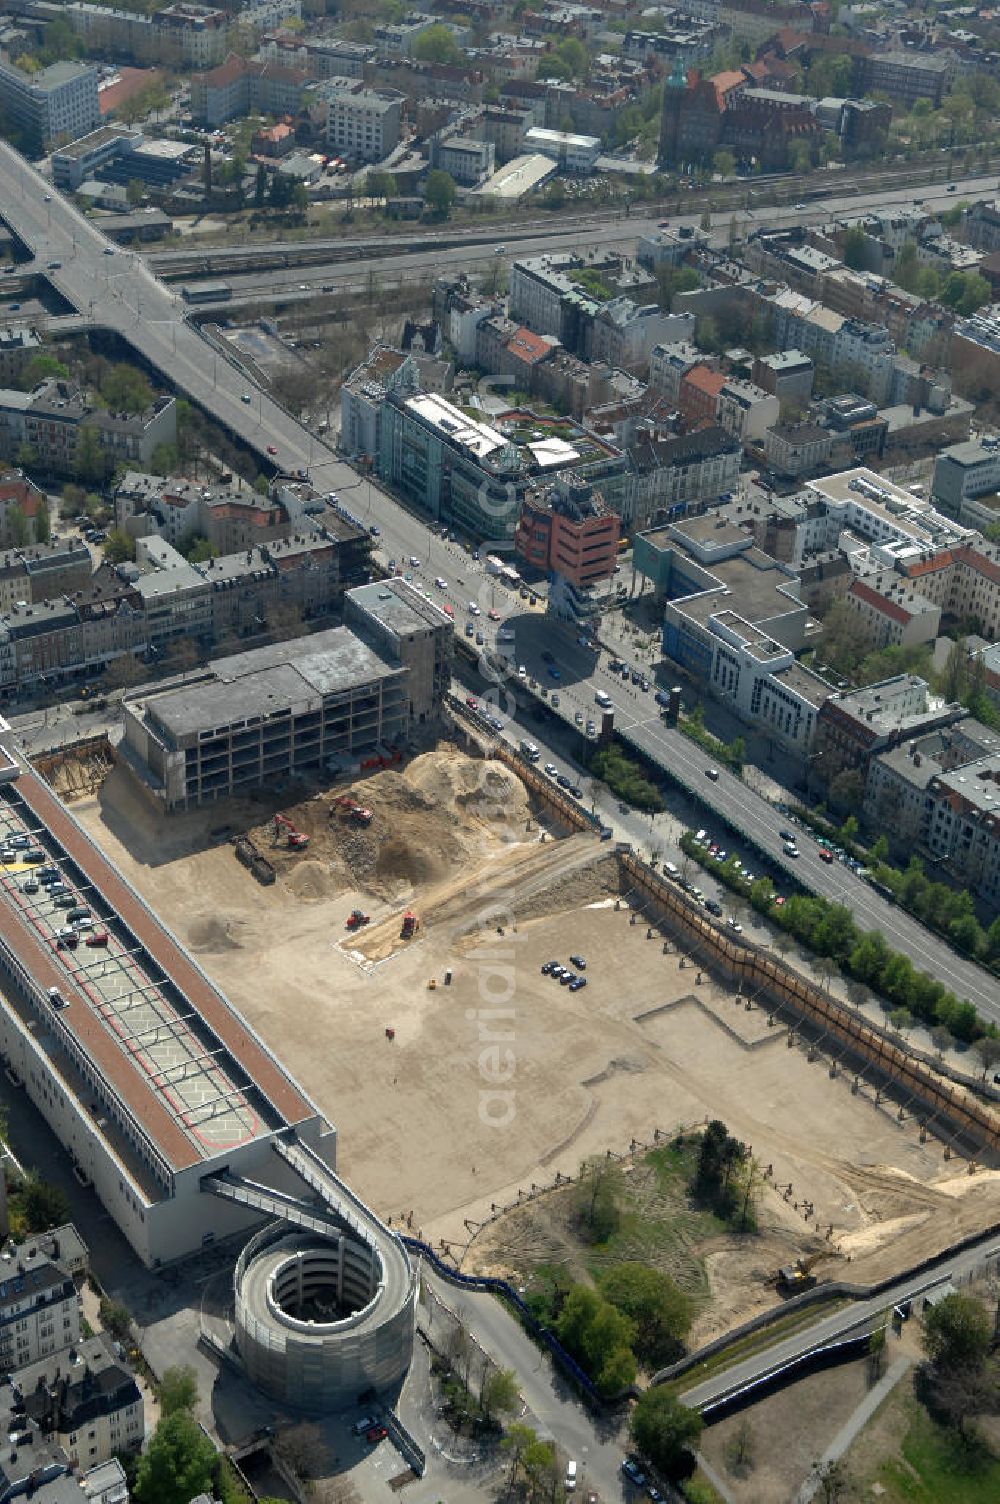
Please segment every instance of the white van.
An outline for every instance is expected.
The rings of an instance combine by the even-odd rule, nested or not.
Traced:
[[[535,762],[539,759],[540,751],[537,745],[530,741],[523,739],[520,743],[520,751],[530,761]]]
[[[595,694],[595,702],[604,709],[610,708],[611,704],[610,696],[605,690],[599,689]]]
[[[566,1492],[571,1492],[575,1490],[577,1481],[577,1462],[571,1459],[567,1464],[564,1486]]]
[[[680,876],[680,870],[677,865],[671,862],[667,862],[663,864],[663,873],[670,879],[676,881]]]

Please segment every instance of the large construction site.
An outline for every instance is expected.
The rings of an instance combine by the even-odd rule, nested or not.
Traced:
[[[694,1260],[707,1277],[708,1295],[694,1336],[705,1339],[773,1303],[775,1269],[813,1252],[823,1255],[822,1272],[865,1281],[912,1264],[967,1233],[1000,1220],[1000,1179],[980,1138],[911,1090],[887,1092],[883,1075],[757,996],[638,890],[630,857],[564,821],[535,772],[446,740],[430,751],[330,783],[291,786],[276,800],[231,800],[216,806],[209,845],[200,813],[156,816],[120,766],[72,807],[78,821],[248,1019],[339,1132],[338,1169],[383,1218],[450,1250],[463,1267],[527,1275],[536,1262],[577,1259],[556,1186],[588,1157],[664,1141],[681,1128],[722,1117],[766,1169],[754,1240],[724,1234],[642,1255],[681,1272]],[[570,963],[587,984],[571,990],[541,971],[546,962]],[[235,858],[241,844],[261,860],[257,874]]]

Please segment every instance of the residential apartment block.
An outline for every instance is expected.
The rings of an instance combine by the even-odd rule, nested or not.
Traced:
[[[104,1334],[77,1341],[60,1351],[21,1368],[12,1379],[14,1397],[21,1402],[26,1419],[46,1440],[61,1447],[74,1468],[85,1469],[109,1462],[115,1455],[138,1451],[144,1439],[145,1424],[144,1403],[134,1375],[117,1357]]]
[[[334,151],[355,163],[375,163],[384,159],[400,142],[405,95],[393,90],[369,88],[357,79],[342,79],[330,78],[318,86],[319,96],[326,108],[326,142]]]
[[[304,70],[279,63],[248,58],[231,52],[220,65],[191,78],[191,112],[194,120],[214,127],[252,113],[275,115],[279,118],[287,114],[296,115],[315,97],[316,84]]]
[[[79,1297],[72,1276],[59,1258],[34,1240],[23,1246],[14,1246],[0,1258],[0,1364],[8,1373],[49,1357],[58,1350],[77,1342],[80,1335]]]
[[[88,429],[109,473],[120,463],[149,467],[157,445],[176,441],[176,402],[171,396],[159,396],[145,413],[116,412],[92,406],[80,389],[59,378],[47,378],[30,392],[0,389],[0,455],[13,459],[24,444],[33,451],[33,463],[44,474],[76,476],[83,429]]]

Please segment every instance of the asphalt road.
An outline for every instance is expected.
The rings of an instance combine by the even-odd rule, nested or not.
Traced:
[[[607,665],[613,654],[603,648],[596,654],[582,647],[570,627],[521,611],[515,623],[515,663],[542,684],[559,696],[558,715],[575,728],[575,714],[601,721],[594,694],[602,688],[612,697],[617,731],[666,770],[702,809],[700,820],[718,829],[720,820],[745,839],[791,882],[849,908],[859,928],[880,931],[893,948],[908,956],[915,966],[938,978],[961,999],[968,999],[987,1018],[1000,1023],[1000,985],[981,968],[955,953],[910,916],[888,902],[839,861],[828,864],[819,858],[820,845],[802,832],[797,860],[785,856],[779,831],[787,821],[741,779],[719,766],[717,781],[708,780],[705,770],[714,764],[708,754],[681,733],[664,724],[651,692],[644,694],[610,673]],[[545,735],[520,713],[510,740],[526,735],[541,745]],[[557,682],[540,654],[552,650],[561,676]],[[641,844],[649,845],[652,836],[647,816]],[[497,627],[487,621],[486,636]],[[521,689],[519,698],[523,706],[528,698]]]
[[[418,519],[342,461],[209,345],[196,327],[187,322],[181,298],[158,281],[138,255],[119,251],[104,255],[109,243],[97,227],[50,187],[18,152],[0,143],[0,200],[3,216],[41,260],[61,262],[47,274],[74,306],[118,331],[171,381],[278,469],[307,469],[320,491],[337,491],[343,504],[366,524],[381,528],[380,547],[399,560],[418,557],[421,574],[446,578],[459,629],[464,632],[464,605],[475,598],[485,613],[498,588],[485,575],[483,563],[437,537],[426,521]],[[710,808],[757,843],[790,876],[821,895],[848,905],[861,926],[881,930],[892,944],[991,1019],[1000,1022],[1000,990],[993,979],[957,955],[840,865],[826,867],[807,843],[794,867],[783,855],[777,831],[780,821],[768,804],[723,770],[711,791]],[[628,701],[616,691],[618,727],[695,793],[704,789],[706,757],[691,742],[661,725],[650,697]],[[544,633],[560,643],[559,660],[573,689],[559,710],[569,720],[584,703],[593,716],[593,691],[608,684],[605,652],[596,658],[579,647],[569,630],[545,624]],[[840,201],[824,200],[816,212],[835,213]],[[520,608],[507,596],[500,608],[506,616]],[[538,658],[537,677],[544,678],[544,666]]]
[[[814,1348],[875,1327],[894,1306],[948,1280],[958,1285],[987,1264],[996,1270],[1000,1247],[995,1234],[988,1234],[962,1253],[942,1261],[933,1271],[904,1278],[872,1299],[858,1301],[719,1373],[700,1384],[696,1383],[680,1396],[688,1406],[700,1409],[761,1378]]]

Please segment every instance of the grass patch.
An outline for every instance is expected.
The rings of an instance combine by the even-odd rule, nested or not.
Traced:
[[[623,1176],[619,1227],[608,1239],[587,1249],[586,1266],[594,1279],[623,1262],[642,1262],[668,1273],[699,1309],[707,1302],[710,1292],[703,1259],[691,1250],[711,1239],[731,1235],[731,1228],[709,1208],[700,1205],[688,1189],[698,1165],[698,1139],[679,1139],[644,1156],[644,1164],[654,1174],[645,1177]]]
[[[636,808],[654,812],[662,811],[664,807],[663,799],[658,788],[645,774],[641,765],[625,756],[615,745],[594,753],[589,770],[592,775],[603,781],[620,800]]]
[[[965,1444],[960,1437],[936,1424],[921,1405],[914,1401],[909,1407],[909,1425],[901,1445],[900,1456],[887,1459],[879,1468],[878,1479],[884,1490],[884,1504],[994,1504],[1000,1497],[1000,1461],[982,1444]]]

